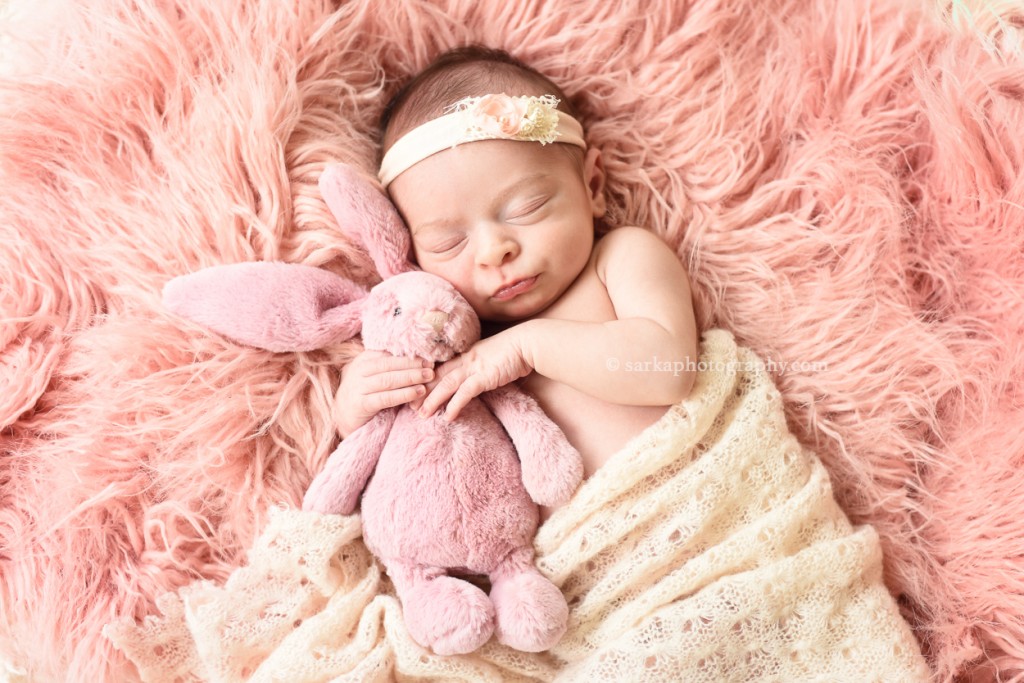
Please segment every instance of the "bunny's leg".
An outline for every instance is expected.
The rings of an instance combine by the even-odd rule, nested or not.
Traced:
[[[534,399],[512,383],[480,395],[481,399],[503,426],[510,437],[520,458],[523,483],[532,500],[541,506],[560,506],[568,502],[582,480],[583,474],[582,458],[577,450],[570,444],[561,430],[543,411]]]
[[[494,609],[488,596],[474,585],[446,575],[443,569],[392,561],[386,561],[387,572],[394,584],[403,608],[405,622],[413,640],[439,655],[465,654],[474,651],[489,640],[494,630]]]
[[[566,630],[568,618],[568,609],[565,599],[560,590],[539,572],[533,562],[533,552],[531,548],[521,548],[508,556],[490,575],[492,586],[490,595],[496,614],[495,633],[499,642],[521,651],[538,652],[549,649],[557,643]]]

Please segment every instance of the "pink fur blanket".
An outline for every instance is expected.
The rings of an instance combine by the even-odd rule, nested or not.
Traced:
[[[591,142],[603,148],[610,179],[611,223],[646,225],[669,241],[689,268],[704,326],[722,326],[774,365],[792,429],[828,465],[840,502],[854,522],[875,524],[885,544],[887,582],[920,640],[937,680],[1024,679],[1024,433],[1024,299],[1024,12],[1017,3],[917,4],[904,0],[746,0],[590,2],[575,0],[355,0],[344,2],[98,0],[60,3],[15,45],[17,64],[0,78],[0,655],[36,681],[129,681],[138,675],[100,634],[104,623],[154,612],[156,596],[198,579],[222,580],[237,566],[275,504],[295,505],[335,444],[328,414],[340,367],[354,351],[347,343],[314,353],[274,354],[242,348],[174,318],[160,307],[160,287],[173,276],[219,263],[276,259],[322,266],[370,282],[367,256],[340,240],[315,185],[323,165],[338,160],[375,168],[374,123],[388,93],[441,49],[472,41],[509,49],[562,83],[581,106]]]

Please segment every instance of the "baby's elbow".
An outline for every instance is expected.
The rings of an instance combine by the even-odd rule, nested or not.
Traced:
[[[669,388],[668,405],[674,405],[684,400],[689,397],[694,387],[696,376],[695,370],[691,369],[685,369],[673,375],[673,381]]]
[[[674,405],[688,398],[692,391],[696,377],[696,371],[692,364],[685,359],[669,361],[660,367],[661,371],[647,383],[642,401],[645,405]]]
[[[666,377],[665,389],[667,393],[667,404],[674,405],[688,398],[692,392],[696,381],[698,365],[697,359],[698,353],[695,339],[678,347],[672,355],[673,359],[671,363],[672,372],[670,377]]]
[[[697,374],[695,370],[690,370],[685,373],[685,377],[683,383],[681,400],[688,398],[691,394],[695,385]]]

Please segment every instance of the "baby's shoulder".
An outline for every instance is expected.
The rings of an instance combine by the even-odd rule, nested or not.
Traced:
[[[593,262],[599,275],[603,274],[609,265],[617,261],[627,260],[634,263],[663,258],[671,253],[672,258],[677,258],[667,244],[655,233],[645,228],[634,226],[621,226],[610,231],[599,239],[594,247]]]
[[[595,245],[595,251],[598,255],[603,252],[628,250],[634,248],[667,250],[668,246],[660,237],[650,230],[642,227],[634,226],[621,226],[611,230],[600,238]]]

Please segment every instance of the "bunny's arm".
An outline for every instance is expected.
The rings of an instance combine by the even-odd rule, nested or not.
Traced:
[[[581,455],[568,441],[561,429],[545,414],[535,400],[513,384],[509,384],[483,394],[479,397],[502,424],[509,435],[519,455],[524,485],[531,498],[540,505],[551,506],[561,505],[567,502],[582,480],[583,468]]]
[[[319,512],[325,514],[351,515],[357,506],[360,496],[377,463],[391,430],[397,414],[397,409],[388,409],[380,412],[371,420],[344,439],[329,458],[325,467],[314,479],[306,493],[303,502],[303,510]]]

